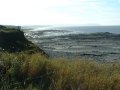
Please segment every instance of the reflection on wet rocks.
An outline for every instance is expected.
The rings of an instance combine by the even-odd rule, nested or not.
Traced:
[[[28,31],[26,32],[26,36],[27,38],[35,43],[41,48],[48,54],[52,57],[60,57],[73,58],[77,57],[86,58],[95,59],[101,61],[107,61],[120,60],[120,34],[115,34],[107,32],[93,33],[89,34],[73,33],[69,31],[67,32],[68,31],[58,30],[59,31],[53,30],[44,30],[42,31]],[[45,34],[49,32],[50,32],[48,36],[48,33],[47,35]]]

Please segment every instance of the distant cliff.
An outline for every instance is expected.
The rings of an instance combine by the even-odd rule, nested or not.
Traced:
[[[0,51],[15,52],[21,52],[34,53],[38,52],[44,54],[42,55],[47,55],[44,51],[35,45],[31,42],[26,39],[23,32],[18,29],[14,28],[10,28],[0,25]]]

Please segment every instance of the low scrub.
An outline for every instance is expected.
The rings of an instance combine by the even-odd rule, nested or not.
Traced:
[[[38,53],[34,54],[16,53],[0,53],[0,86],[1,90],[12,90],[10,89],[17,90],[63,90],[120,90],[120,63],[100,63],[90,60],[81,60],[77,59],[75,60],[55,59],[48,59]]]

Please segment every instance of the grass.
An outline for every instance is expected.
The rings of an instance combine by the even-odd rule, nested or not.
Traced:
[[[120,90],[120,63],[99,63],[94,61],[86,60],[81,60],[77,59],[75,60],[55,59],[48,59],[38,53],[34,54],[16,53],[0,53],[0,86],[1,90],[47,90]]]
[[[0,32],[9,33],[16,32],[17,30],[18,29],[10,28],[7,28],[0,30]]]

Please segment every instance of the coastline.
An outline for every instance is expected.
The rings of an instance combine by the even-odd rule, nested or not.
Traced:
[[[29,32],[31,31],[26,32],[26,37],[34,43],[45,51],[50,57],[55,58],[63,57],[68,58],[83,58],[92,59],[105,62],[111,62],[118,61],[120,58],[120,34],[116,34],[107,32],[103,32],[87,34],[70,34],[66,35],[52,36],[53,35],[44,37],[45,32],[55,32],[52,30],[48,30],[44,31],[38,31],[34,32],[34,31]],[[58,33],[61,31],[57,32]]]

